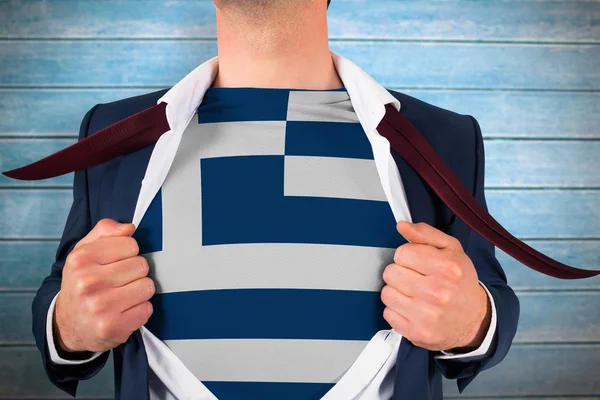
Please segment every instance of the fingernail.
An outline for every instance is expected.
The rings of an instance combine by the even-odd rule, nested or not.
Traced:
[[[121,230],[125,229],[125,227],[129,224],[125,223],[119,223],[118,225],[117,223],[116,230]]]

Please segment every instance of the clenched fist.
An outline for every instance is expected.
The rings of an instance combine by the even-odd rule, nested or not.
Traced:
[[[386,284],[381,291],[381,298],[386,307],[384,311],[384,318],[396,331],[418,346],[433,351],[446,350],[455,351],[467,351],[479,347],[490,325],[491,307],[486,291],[479,283],[475,267],[457,239],[444,233],[425,223],[412,224],[402,221],[397,224],[398,231],[410,242],[398,247],[394,256],[394,263],[387,266],[382,276]]]
[[[63,270],[61,288],[56,301],[54,317],[55,342],[62,350],[67,352],[86,351],[96,352],[109,350],[125,342],[132,333],[146,323],[152,313],[152,307],[149,301],[156,289],[153,282],[148,276],[149,266],[144,258],[138,255],[139,249],[135,240],[131,236],[134,231],[134,224],[120,224],[113,220],[103,219],[90,231],[88,235],[79,241],[67,257]]]

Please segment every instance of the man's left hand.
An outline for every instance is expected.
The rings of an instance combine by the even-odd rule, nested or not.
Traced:
[[[397,231],[410,242],[399,246],[394,255],[394,263],[387,266],[383,274],[383,278],[386,284],[381,291],[381,299],[386,306],[383,315],[392,328],[418,346],[433,351],[444,350],[454,352],[463,352],[473,350],[480,346],[489,328],[491,316],[491,306],[485,289],[480,285],[475,267],[457,239],[425,223],[412,224],[402,221],[397,224]]]

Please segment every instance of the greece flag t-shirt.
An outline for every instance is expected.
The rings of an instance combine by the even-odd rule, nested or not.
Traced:
[[[169,347],[183,363],[219,400],[320,399],[346,372],[376,332],[390,328],[382,316],[384,305],[380,302],[383,269],[393,261],[394,249],[407,241],[395,230],[395,219],[382,189],[369,142],[356,116],[346,89],[308,90],[248,88],[209,88],[196,114],[185,131],[170,171],[134,234],[151,267],[150,276],[156,281],[157,293],[152,299],[154,312],[146,327]]]

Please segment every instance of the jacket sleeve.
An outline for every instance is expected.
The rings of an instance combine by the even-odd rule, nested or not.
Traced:
[[[76,244],[80,240],[92,229],[89,209],[87,171],[83,170],[74,173],[73,200],[50,273],[43,281],[34,298],[32,305],[32,328],[36,343],[41,355],[46,374],[54,385],[71,395],[75,396],[79,380],[90,378],[99,372],[106,363],[109,353],[108,351],[88,363],[77,365],[66,365],[56,364],[51,361],[48,345],[48,339],[46,330],[47,314],[52,301],[61,288],[62,270],[67,256],[72,250]],[[79,140],[87,136],[91,119],[98,105],[96,105],[85,114],[80,127]]]
[[[495,255],[495,246],[469,228],[469,233],[464,250],[471,259],[477,271],[479,280],[486,286],[494,301],[497,320],[497,325],[490,349],[483,355],[466,359],[446,359],[436,358],[435,361],[445,377],[451,379],[457,379],[458,391],[462,392],[471,381],[482,371],[496,365],[502,361],[508,352],[516,333],[520,309],[518,298],[512,289],[508,286],[506,276]],[[484,193],[485,158],[483,139],[479,124],[475,118],[469,116],[474,124],[476,155],[475,182],[473,195],[487,211],[487,205]],[[456,223],[464,223],[457,218]]]

